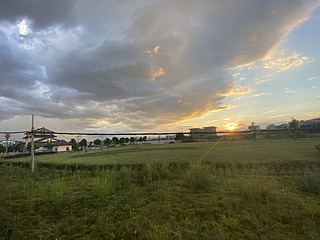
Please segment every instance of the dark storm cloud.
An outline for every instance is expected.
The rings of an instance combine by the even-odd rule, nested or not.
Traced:
[[[5,97],[6,101],[0,99],[1,104],[9,104],[11,110],[2,110],[0,120],[12,115],[33,113],[45,117],[72,118],[90,118],[103,119],[112,124],[121,123],[134,128],[150,127],[159,124],[177,121],[192,116],[197,116],[216,109],[222,109],[223,93],[233,89],[235,80],[228,73],[228,69],[260,59],[276,46],[292,27],[301,20],[316,1],[285,0],[258,1],[254,0],[244,1],[233,0],[223,1],[156,1],[104,1],[100,0],[88,1],[63,1],[58,4],[54,1],[1,1],[0,16],[0,96]],[[29,34],[21,35],[16,25],[24,19],[30,29]]]
[[[23,1],[19,0],[0,0],[0,20],[5,20],[14,23],[24,18],[28,18],[33,21],[34,28],[39,29],[46,28],[56,24],[69,25],[75,23],[74,18],[73,11],[76,6],[77,1],[73,0],[63,1],[48,0],[44,1],[40,0],[27,0]]]

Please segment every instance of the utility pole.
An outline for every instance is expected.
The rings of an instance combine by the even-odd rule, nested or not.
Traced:
[[[9,146],[8,141],[11,135],[8,133],[5,134],[6,144],[6,149],[5,156],[7,156],[8,148],[8,144]]]
[[[104,143],[103,136],[102,134],[101,136],[101,154],[103,154]]]
[[[34,115],[32,115],[32,120],[31,135],[31,172],[34,173]]]
[[[81,137],[79,134],[76,138],[77,140],[77,145],[78,155],[78,159],[80,155],[80,147],[79,149],[80,145],[80,141]]]

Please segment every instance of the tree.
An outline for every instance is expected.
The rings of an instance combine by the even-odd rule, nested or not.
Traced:
[[[8,141],[11,136],[9,133],[7,133],[4,135],[6,140],[6,144],[5,149],[6,147],[5,155],[6,157],[8,150]]]
[[[87,147],[87,140],[86,139],[82,139],[80,142],[80,146],[85,147]]]
[[[76,140],[74,139],[72,139],[68,142],[72,144],[72,149],[78,149],[78,144]]]
[[[4,153],[6,150],[6,148],[4,146],[0,145],[0,153]]]
[[[17,152],[22,152],[24,149],[24,143],[23,142],[19,142],[14,145],[13,144],[13,149],[15,152],[19,151]]]
[[[119,143],[119,139],[117,137],[113,137],[112,140],[112,141],[114,144],[118,144]]]
[[[119,140],[119,141],[120,144],[124,144],[125,142],[125,138],[123,137],[122,136]]]
[[[145,136],[141,139],[145,142],[147,141],[147,137]]]
[[[108,138],[107,137],[104,141],[104,143],[107,147],[108,146],[111,144],[111,140]]]
[[[18,142],[13,145],[10,145],[8,148],[8,152],[22,152],[24,149],[24,143],[22,142]]]
[[[130,137],[130,139],[131,143],[135,142],[135,137]]]
[[[79,143],[80,147],[81,148],[83,148],[81,149],[85,151],[86,154],[88,149],[88,147],[87,149],[88,144],[87,140],[83,138]]]
[[[101,144],[101,140],[99,139],[95,139],[94,142],[95,147],[96,146],[100,146]]]
[[[51,143],[48,142],[47,145],[46,143],[44,147],[48,149],[52,149],[52,147],[53,147]]]
[[[298,128],[298,120],[297,120],[294,118],[293,117],[291,122],[289,122],[289,131],[293,133],[294,139],[296,139],[296,131]]]
[[[177,133],[175,137],[175,140],[178,141],[184,142],[185,141],[185,137],[183,133]]]
[[[248,127],[249,131],[252,131],[254,135],[254,139],[256,142],[256,134],[257,126],[255,122],[252,122],[250,126]]]
[[[29,151],[31,151],[31,143],[30,141],[27,145],[26,149]],[[34,150],[38,149],[39,147],[35,142],[34,145]]]

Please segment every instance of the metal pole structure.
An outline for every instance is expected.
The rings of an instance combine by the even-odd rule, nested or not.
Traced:
[[[80,141],[81,137],[79,134],[77,137],[77,146],[78,154],[78,159],[80,155],[80,147],[79,149],[80,145]]]
[[[34,170],[34,115],[32,115],[32,120],[31,135],[31,171],[33,174]]]
[[[8,141],[11,135],[9,134],[11,133],[7,133],[5,134],[6,144],[6,149],[5,156],[7,156],[8,149],[9,143],[8,145]]]
[[[102,134],[101,137],[101,154],[103,154],[104,142]]]

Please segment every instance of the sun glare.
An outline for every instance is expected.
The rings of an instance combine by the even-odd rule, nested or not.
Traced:
[[[27,35],[29,33],[29,29],[27,24],[25,20],[23,20],[18,24],[16,25],[18,26],[20,35]]]
[[[229,123],[225,125],[223,125],[227,130],[231,130],[231,131],[237,128],[238,127],[238,123]]]

